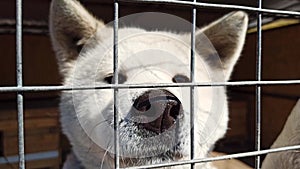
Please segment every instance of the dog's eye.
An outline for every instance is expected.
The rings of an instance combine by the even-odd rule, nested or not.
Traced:
[[[179,75],[175,75],[172,79],[173,82],[176,83],[183,83],[191,81],[190,80],[187,76],[178,74]]]
[[[114,82],[114,77],[112,73],[110,74],[109,74],[104,78],[104,82],[105,81],[110,84],[113,84]],[[126,76],[122,74],[118,74],[118,83],[120,84],[124,83],[127,79],[127,77]]]

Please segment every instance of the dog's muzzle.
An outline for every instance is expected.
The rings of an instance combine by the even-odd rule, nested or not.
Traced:
[[[183,110],[182,105],[178,98],[167,90],[149,90],[140,96],[135,100],[130,112],[127,117],[127,120],[133,121],[138,127],[154,132],[158,134],[163,132],[176,126],[176,122],[179,116],[183,114]]]

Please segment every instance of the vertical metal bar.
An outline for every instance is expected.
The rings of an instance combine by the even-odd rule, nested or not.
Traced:
[[[16,0],[16,70],[17,86],[22,88],[23,84],[22,57],[22,0]],[[23,107],[23,93],[21,92],[17,92],[17,102],[18,122],[18,134],[19,162],[19,169],[25,169],[25,163],[24,144],[24,120],[23,116],[24,112]]]
[[[262,57],[262,14],[260,13],[258,13],[257,24],[257,51],[256,70],[256,77],[257,81],[261,81]],[[261,86],[256,86],[256,142],[255,147],[257,151],[261,150]],[[255,168],[258,169],[260,169],[261,160],[259,155],[257,156],[256,157],[255,164]],[[258,0],[258,6],[261,10],[262,6],[262,0]]]
[[[119,22],[119,5],[117,0],[115,0],[114,5],[114,44],[113,48],[114,54],[113,62],[114,78],[114,83],[117,84],[118,84],[118,34]],[[118,169],[119,169],[120,166],[119,161],[119,157],[120,153],[119,148],[119,116],[118,111],[119,107],[118,90],[120,89],[116,88],[114,90],[114,133],[115,143],[114,141],[115,155],[115,168]]]
[[[195,39],[196,21],[196,16],[197,12],[195,7],[193,7],[192,12],[192,20],[191,39],[191,55],[190,72],[191,70],[190,78],[192,83],[196,82],[195,81],[194,75],[195,65]],[[195,88],[196,87],[192,86],[190,88],[190,124],[191,128],[190,139],[191,139],[190,144],[191,159],[193,159],[195,158],[194,145],[195,147],[194,140],[194,132],[195,134],[194,127],[195,122],[194,111],[194,106],[195,108],[194,102],[194,98]],[[192,163],[191,165],[191,169],[194,169],[195,167],[195,163]],[[196,0],[193,1],[196,2]]]

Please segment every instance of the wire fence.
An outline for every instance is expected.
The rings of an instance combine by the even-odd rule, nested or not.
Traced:
[[[234,5],[218,4],[197,2],[196,0],[190,1],[168,0],[114,0],[114,72],[115,84],[108,85],[90,86],[77,87],[69,86],[23,86],[22,49],[22,8],[23,4],[22,0],[16,0],[16,64],[17,86],[10,86],[0,87],[0,93],[15,92],[17,95],[18,126],[19,162],[19,169],[25,169],[24,138],[24,118],[23,103],[24,105],[23,92],[57,91],[64,90],[80,90],[103,89],[114,89],[114,99],[115,107],[118,107],[118,89],[125,88],[150,88],[173,87],[191,87],[191,98],[193,98],[194,91],[194,87],[205,86],[256,86],[256,92],[256,151],[213,157],[202,159],[194,159],[193,140],[191,143],[191,160],[175,162],[171,162],[166,164],[159,164],[135,167],[128,167],[127,169],[151,168],[164,167],[190,164],[193,169],[195,164],[198,163],[244,157],[255,156],[256,158],[255,165],[256,169],[260,168],[261,161],[260,156],[264,154],[290,150],[295,150],[300,148],[300,145],[294,146],[289,146],[275,149],[261,150],[261,85],[285,85],[300,84],[300,79],[291,80],[261,81],[262,53],[262,14],[265,13],[280,15],[285,15],[298,17],[300,16],[300,12],[269,9],[262,8],[262,0],[258,0],[258,7],[253,7]],[[192,15],[191,48],[191,83],[163,84],[118,84],[118,36],[119,2],[132,3],[154,3],[174,5],[187,6],[192,7],[191,11]],[[226,9],[243,10],[257,12],[257,46],[256,81],[221,82],[205,83],[195,83],[194,78],[194,62],[196,18],[197,10],[199,8],[213,8]],[[119,120],[117,111],[115,109],[114,113],[115,143],[115,147],[119,147]],[[115,168],[120,168],[119,159],[119,149],[115,148]],[[193,126],[193,115],[194,117],[193,109],[191,109],[191,126]],[[193,99],[191,99],[191,107],[193,107]],[[193,129],[191,133],[191,139],[193,136]]]

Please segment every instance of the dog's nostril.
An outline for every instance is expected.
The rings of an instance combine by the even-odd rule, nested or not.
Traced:
[[[147,111],[151,108],[151,104],[147,104],[145,107],[145,111]]]
[[[134,102],[136,103],[132,106],[137,110],[143,112],[148,111],[151,107],[151,102],[150,104],[149,100],[144,100],[146,101],[142,101]]]
[[[181,107],[180,103],[177,103],[177,104],[171,107],[169,115],[175,119],[176,120],[180,113],[180,105]]]

